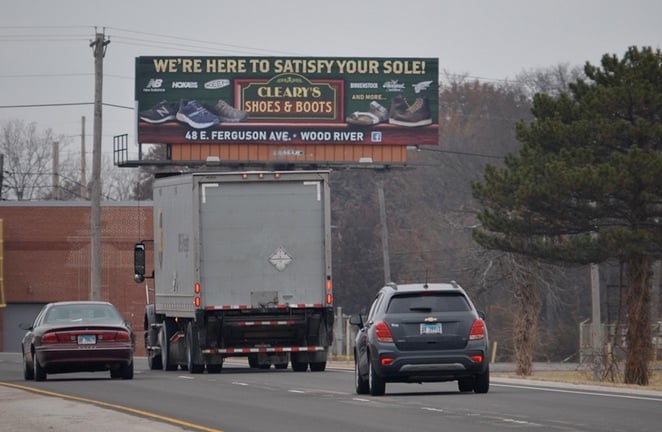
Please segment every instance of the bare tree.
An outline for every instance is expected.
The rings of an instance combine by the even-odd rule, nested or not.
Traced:
[[[4,156],[4,172],[2,190],[2,199],[30,200],[40,198],[47,193],[51,183],[52,165],[52,144],[57,140],[50,128],[44,131],[38,131],[36,123],[27,123],[22,120],[14,119],[3,122],[0,128],[0,151]]]
[[[133,198],[135,186],[139,180],[139,171],[134,169],[119,168],[113,165],[109,158],[104,158],[103,162],[102,177],[102,182],[103,198],[107,200],[128,200]]]
[[[578,66],[572,67],[569,64],[563,63],[552,67],[526,70],[517,75],[514,85],[521,91],[528,95],[531,100],[536,93],[542,93],[556,97],[563,93],[568,91],[570,84],[580,79],[584,79],[585,75],[582,68]]]

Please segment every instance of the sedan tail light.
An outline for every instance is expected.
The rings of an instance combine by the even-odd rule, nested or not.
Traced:
[[[381,342],[392,343],[393,341],[393,337],[390,329],[388,325],[384,321],[380,321],[375,324],[375,333],[377,341]]]
[[[471,328],[469,336],[469,340],[479,340],[484,338],[486,333],[485,327],[485,323],[482,319],[478,318],[474,320]]]
[[[43,343],[55,343],[59,342],[57,334],[54,332],[50,332],[43,335],[42,334],[41,341]]]
[[[118,331],[115,336],[114,340],[119,341],[126,342],[130,341],[130,336],[128,332],[124,331]]]

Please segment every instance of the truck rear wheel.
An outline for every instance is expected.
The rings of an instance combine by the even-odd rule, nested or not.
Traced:
[[[308,362],[307,358],[299,353],[292,353],[290,359],[293,371],[298,372],[305,372],[308,368]]]
[[[314,372],[321,372],[325,370],[326,366],[326,362],[312,362],[308,365],[310,365],[310,370]]]
[[[207,363],[207,369],[208,373],[212,374],[216,374],[221,373],[223,364],[223,363],[222,359],[220,362],[216,363]]]
[[[193,327],[193,323],[188,323],[186,331],[187,362],[187,368],[191,374],[199,374],[204,372],[205,364],[201,361],[201,357],[197,335],[198,334],[194,334]]]
[[[157,350],[149,349],[147,355],[148,366],[150,370],[160,370],[163,368],[162,364],[162,360],[160,352],[155,351]],[[149,342],[149,336],[147,332],[145,334],[145,347],[150,346]]]
[[[248,358],[248,363],[250,368],[257,368],[258,366],[258,359],[257,355],[249,355]]]
[[[163,370],[168,371],[176,370],[178,366],[175,364],[170,364],[169,353],[170,344],[169,343],[171,334],[168,329],[168,322],[166,319],[162,324],[161,328],[160,337],[160,341],[161,355]]]

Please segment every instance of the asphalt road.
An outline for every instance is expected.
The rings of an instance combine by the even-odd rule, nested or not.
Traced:
[[[227,363],[220,375],[192,375],[185,371],[168,372],[147,370],[145,359],[137,358],[135,379],[128,381],[110,380],[107,373],[50,375],[47,382],[25,382],[18,354],[0,353],[0,390],[0,430],[62,431],[93,430],[97,432],[122,430],[167,432],[185,430],[222,431],[232,432],[313,430],[317,432],[362,431],[366,432],[461,430],[467,432],[527,430],[562,431],[658,431],[662,404],[662,392],[614,390],[597,387],[557,385],[521,380],[493,379],[489,394],[459,394],[456,383],[408,384],[387,384],[385,397],[358,396],[353,389],[353,372],[347,369],[330,367],[323,373],[296,373],[289,370],[250,370],[243,364]],[[44,430],[33,422],[40,417],[54,419]],[[36,394],[20,389],[26,386],[43,393]],[[74,396],[75,400],[64,398],[60,395]]]

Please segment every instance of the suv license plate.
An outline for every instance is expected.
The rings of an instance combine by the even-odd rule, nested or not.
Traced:
[[[78,344],[81,345],[88,345],[95,344],[96,342],[96,336],[94,335],[78,335],[77,340]]]
[[[442,334],[442,323],[421,323],[420,326],[420,334],[423,335],[427,335]]]

